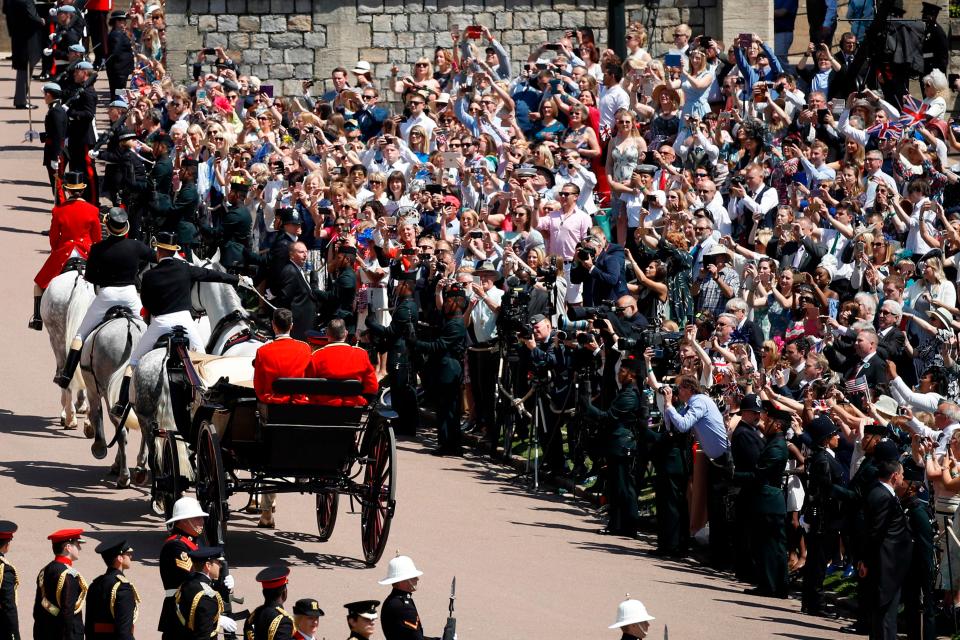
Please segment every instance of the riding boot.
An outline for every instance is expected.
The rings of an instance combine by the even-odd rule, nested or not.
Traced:
[[[41,308],[42,292],[34,295],[34,308],[33,315],[28,324],[28,328],[38,331],[42,331],[43,325],[40,310]]]
[[[132,375],[132,368],[128,367],[122,379],[117,402],[110,408],[110,414],[118,420],[121,419],[126,408],[129,403],[129,388]]]
[[[82,342],[79,338],[75,338],[72,343],[62,370],[54,377],[54,383],[63,389],[65,389],[69,386],[81,357],[82,346]]]

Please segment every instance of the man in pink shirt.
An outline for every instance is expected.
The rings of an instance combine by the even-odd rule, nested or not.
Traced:
[[[577,207],[577,200],[579,196],[580,189],[576,184],[566,183],[559,192],[560,208],[552,210],[544,217],[538,216],[538,207],[534,207],[531,224],[545,235],[547,254],[561,256],[566,263],[573,260],[576,246],[587,234],[593,224],[591,216]]]

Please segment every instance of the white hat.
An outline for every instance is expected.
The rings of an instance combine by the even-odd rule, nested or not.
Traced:
[[[439,94],[439,95],[435,100],[435,102],[445,104],[449,104],[451,97],[449,93],[444,92]]]
[[[411,558],[407,556],[397,556],[389,561],[387,577],[380,581],[379,584],[384,585],[389,585],[418,577],[424,574],[416,568]]]
[[[165,523],[169,525],[181,520],[198,517],[207,517],[209,514],[203,511],[198,501],[192,497],[182,497],[174,504],[172,516]]]
[[[358,61],[353,69],[353,73],[359,74],[364,73],[370,73],[371,69],[371,66],[369,62],[362,60]]]
[[[632,624],[655,620],[654,616],[650,616],[642,602],[634,599],[627,599],[619,604],[618,608],[617,621],[607,628],[614,629]]]
[[[885,395],[880,395],[873,403],[877,412],[888,417],[894,417],[898,415],[898,404],[896,400],[889,396]]]

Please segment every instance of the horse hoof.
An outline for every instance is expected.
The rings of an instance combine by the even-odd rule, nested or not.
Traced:
[[[139,486],[146,486],[148,482],[148,475],[146,470],[142,468],[135,468],[133,472],[132,481],[134,485]]]
[[[124,474],[119,477],[117,481],[117,488],[122,489],[128,488],[131,483],[129,474]]]
[[[93,456],[98,460],[104,459],[107,455],[108,450],[106,445],[104,442],[96,441],[91,446],[91,451]]]
[[[93,425],[88,422],[86,422],[83,429],[84,436],[88,439],[93,439],[95,436],[95,431]]]
[[[111,476],[118,476],[120,473],[120,467],[118,463],[114,462],[109,468],[108,474]]]
[[[78,427],[78,423],[75,419],[70,422],[65,424],[62,429],[69,431],[76,430]]]
[[[165,516],[165,510],[163,504],[156,500],[151,500],[151,508],[154,514],[158,516]]]
[[[65,427],[66,425],[66,420],[64,415],[62,413],[59,420],[59,422],[61,427]]]

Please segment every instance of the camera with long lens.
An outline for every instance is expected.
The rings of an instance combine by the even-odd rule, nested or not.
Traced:
[[[652,348],[654,353],[652,360],[654,372],[658,377],[678,375],[680,366],[679,347],[684,334],[677,332],[665,332],[652,328],[647,328],[635,337],[620,337],[616,347],[622,352],[633,352],[638,357],[642,357],[647,348]]]
[[[528,308],[531,296],[525,287],[508,287],[501,301],[501,306],[497,318],[498,333],[506,348],[506,359],[511,362],[519,361],[519,349],[522,340],[526,340],[532,337],[532,327]]]

